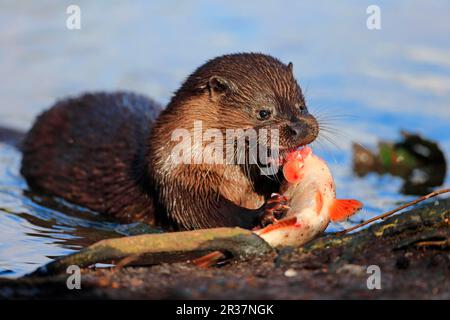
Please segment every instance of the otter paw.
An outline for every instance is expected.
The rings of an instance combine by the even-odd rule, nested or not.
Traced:
[[[287,212],[290,208],[288,204],[288,198],[277,193],[273,193],[267,201],[265,205],[265,209],[260,219],[260,226],[263,227],[276,222],[285,216]]]

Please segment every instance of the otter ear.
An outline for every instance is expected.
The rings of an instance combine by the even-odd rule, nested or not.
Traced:
[[[289,62],[288,66],[287,67],[288,69],[292,74],[293,70],[293,63],[291,62]]]
[[[220,96],[227,93],[227,92],[231,91],[232,87],[231,83],[229,81],[222,77],[218,76],[211,76],[208,81],[208,87],[210,94],[211,97],[215,97]]]

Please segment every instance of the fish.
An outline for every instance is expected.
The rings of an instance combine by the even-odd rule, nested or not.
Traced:
[[[283,196],[288,199],[289,209],[283,218],[263,228],[253,231],[273,247],[294,246],[300,246],[319,236],[327,227],[329,223],[342,221],[353,215],[364,206],[360,201],[353,199],[336,199],[336,193],[335,184],[331,173],[325,161],[313,153],[309,145],[289,153],[283,166],[283,175],[286,181],[281,188]]]

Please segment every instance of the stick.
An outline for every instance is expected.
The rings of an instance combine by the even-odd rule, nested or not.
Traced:
[[[380,219],[384,219],[401,210],[438,195],[450,192],[450,188],[445,188],[447,189],[443,189],[437,190],[428,194],[417,199],[407,203],[387,212],[380,215],[374,217],[368,220],[349,228],[342,231],[336,233],[337,236],[345,234],[368,224],[372,222]]]
[[[415,244],[415,245],[420,247],[429,246],[438,246],[442,247],[447,246],[450,244],[450,238],[449,238],[445,240],[429,241],[424,241],[416,243]]]

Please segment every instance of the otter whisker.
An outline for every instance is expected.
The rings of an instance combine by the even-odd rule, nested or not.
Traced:
[[[317,107],[316,105],[314,112],[313,112],[316,118],[321,118],[325,119],[332,118],[338,118],[340,119],[345,118],[343,119],[355,118],[355,115],[350,113],[346,113],[348,112],[342,108],[336,107],[325,107],[321,106]]]
[[[339,130],[341,129],[325,126],[320,126],[320,129],[322,132],[329,133],[335,136],[340,136],[346,139],[350,140],[354,143],[362,147],[364,150],[369,151],[369,149],[362,144],[358,142],[353,141],[350,137],[344,130]]]
[[[326,132],[323,132],[320,134],[320,138],[324,138],[326,140],[332,145],[341,150],[342,150],[342,148],[334,139],[329,136],[328,135]]]
[[[333,153],[332,153],[324,142],[325,141],[322,141],[323,138],[319,136],[315,141],[310,144],[315,147],[315,145],[316,145],[327,154],[327,156],[333,159],[334,163],[337,163],[337,161]]]

